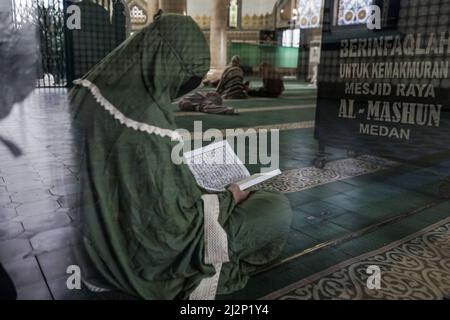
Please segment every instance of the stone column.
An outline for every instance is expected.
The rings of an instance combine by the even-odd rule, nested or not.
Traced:
[[[227,39],[228,5],[228,0],[213,0],[213,4],[210,29],[210,40],[211,62],[211,67],[207,76],[208,80],[212,80],[220,79],[227,63]]]
[[[186,0],[159,0],[159,8],[163,10],[164,13],[171,13],[186,14],[187,8]]]
[[[153,18],[154,16],[157,12],[159,8],[159,0],[146,0],[147,4],[147,9],[148,23],[149,23],[153,22]]]

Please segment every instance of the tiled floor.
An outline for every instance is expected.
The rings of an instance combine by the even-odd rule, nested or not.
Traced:
[[[0,145],[0,260],[12,277],[17,287],[19,299],[43,299],[62,298],[58,290],[51,289],[58,287],[58,282],[65,281],[67,266],[76,262],[73,248],[78,245],[80,240],[77,228],[77,217],[70,206],[72,197],[78,192],[78,179],[74,159],[76,153],[71,136],[69,111],[64,90],[38,90],[21,105],[17,106],[9,118],[1,123],[1,135],[13,141],[22,149],[23,155],[16,159],[4,147]]]
[[[15,158],[0,145],[0,260],[11,275],[18,289],[19,299],[81,299],[94,297],[86,291],[68,291],[65,284],[67,266],[78,263],[75,253],[81,246],[78,232],[79,222],[75,199],[79,191],[78,172],[75,161],[76,151],[72,137],[69,111],[65,90],[38,90],[23,104],[15,109],[12,115],[0,124],[0,134],[14,141],[24,152],[23,157]],[[430,208],[405,220],[384,226],[360,237],[292,260],[276,268],[259,274],[253,277],[246,288],[227,298],[257,298],[313,273],[411,232],[418,228],[450,215],[449,205],[437,198],[437,187],[448,167],[444,159],[441,164],[423,168],[406,165],[393,169],[333,182],[306,190],[287,194],[294,211],[294,219],[288,242],[282,257],[286,259],[324,242],[350,235],[354,232],[431,204]],[[178,126],[191,129],[194,120],[203,120],[203,129],[216,128],[243,127],[314,119],[314,107],[303,109],[286,110],[282,112],[266,111],[244,114],[238,117],[202,116],[177,117]],[[280,131],[281,170],[309,167],[318,145],[313,138],[313,128]],[[279,101],[246,100],[226,102],[238,108],[285,105],[309,105],[314,103],[314,92],[310,90],[300,90],[301,94],[289,92]],[[346,157],[346,153],[341,150],[332,150],[331,160]],[[93,275],[93,269],[83,270],[89,276]],[[251,171],[257,171],[256,167],[250,167]]]

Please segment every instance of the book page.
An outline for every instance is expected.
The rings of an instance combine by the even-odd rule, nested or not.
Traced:
[[[220,192],[225,191],[226,187],[232,183],[244,179],[250,175],[247,169],[236,155],[227,141],[221,141],[186,153],[184,156],[188,165],[194,176],[199,186],[209,191]]]
[[[273,177],[277,176],[281,174],[281,171],[278,169],[272,171],[264,173],[255,174],[237,182],[236,183],[240,188],[243,191],[263,182],[273,178]]]

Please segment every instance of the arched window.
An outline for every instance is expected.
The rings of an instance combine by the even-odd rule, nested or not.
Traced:
[[[297,7],[297,15],[298,23],[302,29],[311,28],[316,28],[320,26],[320,18],[321,14],[322,0],[298,0]]]
[[[366,24],[369,14],[367,7],[372,5],[374,1],[372,0],[340,0],[338,10],[338,25],[343,25]]]

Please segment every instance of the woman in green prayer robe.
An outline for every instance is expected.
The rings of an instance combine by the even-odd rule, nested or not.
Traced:
[[[217,294],[227,294],[244,287],[251,272],[277,258],[282,250],[289,230],[291,219],[290,204],[285,196],[265,191],[243,192],[234,184],[225,192],[209,195],[213,201],[209,203],[186,164],[176,165],[171,160],[172,149],[179,143],[171,102],[196,88],[209,69],[210,61],[208,46],[202,32],[190,17],[178,15],[162,15],[153,23],[135,34],[104,59],[82,79],[76,81],[71,97],[82,159],[82,200],[83,242],[91,262],[111,287],[140,298],[149,299],[189,299],[205,280],[219,276],[218,284],[214,283]],[[226,235],[227,258],[220,261],[214,258],[215,252],[208,252],[209,257],[204,257],[214,240],[205,236],[215,236],[205,223],[206,213],[215,210],[218,214],[217,223]],[[216,262],[220,262],[223,267],[217,268]]]

